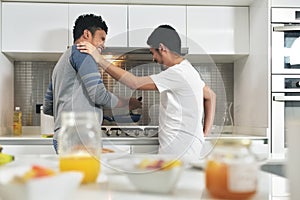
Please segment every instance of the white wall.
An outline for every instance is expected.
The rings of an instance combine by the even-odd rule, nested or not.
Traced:
[[[14,89],[13,88],[13,64],[9,59],[8,61],[7,57],[0,52],[0,135],[8,134],[11,133],[12,129],[13,111],[13,107],[14,103],[13,94]],[[0,39],[1,37],[1,24],[1,20],[0,23]],[[2,13],[2,9],[0,5],[0,17]],[[0,41],[0,49],[2,49],[1,46],[1,38]],[[21,31],[19,35],[22,35]]]
[[[269,114],[270,96],[269,90],[270,81],[269,72],[270,68],[269,59],[269,16],[269,0],[255,0],[250,7],[250,52],[248,57],[240,59],[234,63],[234,78],[235,82],[234,87],[234,103],[235,101],[234,113],[235,125],[240,126],[249,126],[257,128],[269,128],[268,112]]]

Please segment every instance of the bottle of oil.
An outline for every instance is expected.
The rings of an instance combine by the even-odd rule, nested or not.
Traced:
[[[22,113],[20,109],[20,107],[15,107],[13,121],[13,133],[15,136],[19,136],[22,135]]]

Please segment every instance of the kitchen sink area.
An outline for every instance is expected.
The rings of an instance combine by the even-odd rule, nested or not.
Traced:
[[[266,163],[268,164],[263,164],[260,168],[262,171],[270,173],[275,174],[282,177],[287,177],[286,172],[286,168],[284,163]]]

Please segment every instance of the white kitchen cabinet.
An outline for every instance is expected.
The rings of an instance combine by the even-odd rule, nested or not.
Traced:
[[[213,6],[187,6],[187,45],[189,48],[189,53],[192,54],[212,54],[210,55],[219,54],[225,55],[230,54],[249,54],[249,18],[248,7],[235,7]]]
[[[186,47],[186,6],[156,6],[146,5],[148,6],[142,5],[129,5],[129,47],[149,47],[146,43],[148,37],[154,29],[163,24],[168,24],[175,28],[180,35],[182,43],[182,47]]]
[[[112,47],[127,47],[128,44],[127,39],[127,5],[113,5],[97,4],[99,5],[93,4],[70,4],[69,7],[69,45],[73,44],[73,28],[75,21],[80,15],[85,14],[91,14],[100,15],[106,23],[108,27],[108,32],[106,40],[105,46]]]
[[[40,3],[25,3],[3,2],[2,5],[2,52],[36,52],[40,53],[49,52],[53,53],[65,51],[68,44],[68,4]]]
[[[262,128],[266,130],[265,136],[270,136],[271,96],[270,80],[271,76],[270,71],[271,71],[270,60],[270,46],[271,48],[270,39],[270,17],[269,0],[255,0],[250,7],[249,16],[249,33],[250,41],[249,56],[242,57],[234,62],[234,120],[235,126],[244,127],[260,128]],[[271,138],[269,140],[272,144]]]

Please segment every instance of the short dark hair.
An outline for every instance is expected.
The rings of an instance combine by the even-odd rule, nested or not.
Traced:
[[[160,25],[154,30],[148,38],[147,43],[150,47],[157,49],[159,48],[159,44],[161,43],[165,45],[166,47],[172,51],[178,53],[180,56],[181,52],[181,40],[178,34],[174,28],[172,26],[168,25]]]
[[[81,15],[76,19],[75,24],[73,28],[73,36],[74,42],[79,38],[81,37],[85,29],[89,30],[94,36],[95,31],[100,29],[104,30],[107,35],[108,29],[108,28],[106,24],[103,20],[101,16],[97,16],[93,14],[83,14],[85,15]]]

